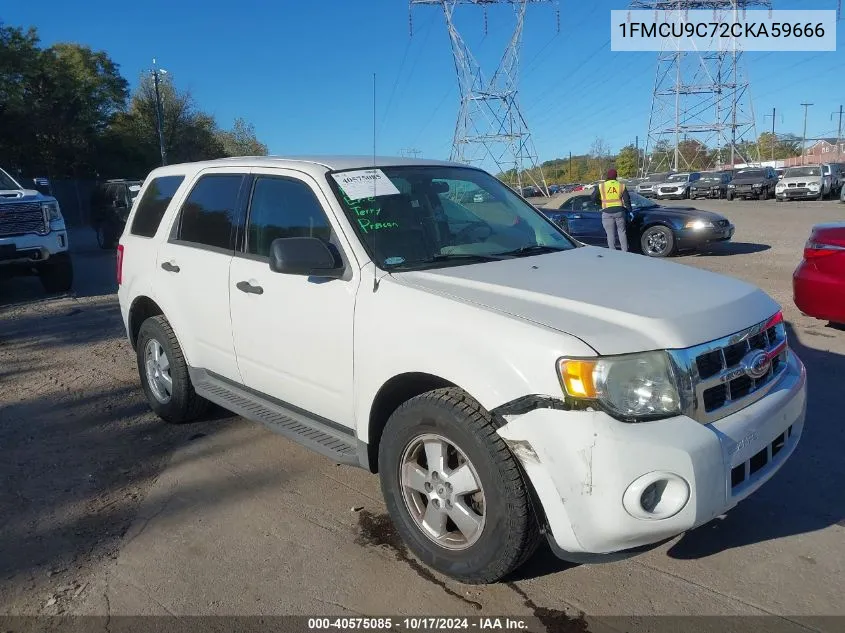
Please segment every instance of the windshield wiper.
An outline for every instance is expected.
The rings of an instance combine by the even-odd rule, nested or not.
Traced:
[[[505,259],[499,255],[484,254],[454,253],[452,254],[436,254],[427,259],[424,260],[420,263],[431,263],[447,261],[459,261],[464,260],[484,262],[491,261],[499,261]]]
[[[560,252],[568,249],[547,245],[535,244],[524,246],[514,250],[498,254],[504,256],[510,256],[517,257],[523,255],[529,255],[542,254],[554,252]]]

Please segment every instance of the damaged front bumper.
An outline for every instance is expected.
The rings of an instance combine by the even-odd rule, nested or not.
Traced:
[[[802,434],[806,407],[806,375],[802,363],[791,353],[788,370],[777,385],[765,398],[712,424],[703,424],[683,415],[659,421],[630,424],[620,422],[599,411],[566,411],[541,407],[519,415],[506,416],[507,423],[498,431],[522,465],[541,507],[549,541],[558,557],[575,562],[613,560],[630,550],[664,541],[722,515],[765,483],[782,466],[794,450]],[[745,478],[738,483],[736,473],[742,469]]]

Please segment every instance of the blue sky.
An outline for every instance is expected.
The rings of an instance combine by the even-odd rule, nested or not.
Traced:
[[[372,75],[376,73],[377,151],[385,156],[413,147],[429,158],[448,158],[458,105],[458,87],[443,15],[436,7],[419,6],[414,9],[414,37],[409,37],[408,0],[241,0],[237,3],[148,0],[137,2],[44,0],[35,3],[7,2],[0,12],[0,18],[8,25],[37,26],[44,45],[70,40],[108,51],[132,85],[155,56],[180,87],[190,89],[201,107],[227,126],[239,115],[254,123],[259,136],[274,154],[372,153],[373,101]],[[546,3],[529,6],[522,53],[520,100],[541,160],[585,152],[599,135],[615,150],[646,135],[656,66],[656,53],[611,53],[609,10],[627,8],[627,0],[560,1],[561,33],[556,32],[555,9]],[[807,136],[835,136],[838,121],[829,117],[845,100],[845,51],[842,23],[838,24],[837,53],[748,53],[746,61],[760,131],[771,128],[771,119],[762,116],[778,108],[777,132],[803,132],[803,102],[811,102]],[[507,6],[490,8],[488,36],[484,37],[482,9],[466,6],[458,8],[458,25],[478,59],[487,69],[497,64],[513,13]],[[774,0],[777,9],[836,9],[837,0]]]

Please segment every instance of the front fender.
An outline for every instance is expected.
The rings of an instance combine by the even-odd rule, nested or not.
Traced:
[[[555,362],[562,356],[593,356],[597,353],[585,343],[570,335],[483,307],[404,285],[385,278],[376,292],[361,291],[356,305],[354,354],[356,403],[355,414],[357,436],[364,441],[368,438],[370,414],[376,396],[384,385],[396,376],[409,373],[423,373],[438,377],[463,389],[488,410],[527,395],[562,396]]]

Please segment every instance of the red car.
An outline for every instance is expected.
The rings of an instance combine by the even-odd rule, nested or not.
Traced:
[[[802,262],[795,271],[793,277],[794,302],[803,313],[809,316],[839,324],[845,324],[845,222],[814,225],[809,239],[805,246]]]

